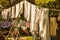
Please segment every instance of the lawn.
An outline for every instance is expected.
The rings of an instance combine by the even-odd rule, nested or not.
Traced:
[[[32,36],[22,36],[21,39],[27,38],[25,39],[29,40],[32,40]]]
[[[23,40],[32,40],[32,36],[22,36],[18,39]],[[16,40],[12,37],[9,37],[5,40]]]

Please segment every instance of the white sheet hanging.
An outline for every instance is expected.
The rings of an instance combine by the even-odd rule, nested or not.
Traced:
[[[2,11],[1,15],[2,13],[2,18],[5,19],[7,19],[8,9],[6,9],[2,10]]]
[[[10,8],[12,8],[11,13],[11,18],[17,18],[22,12],[23,14],[23,1],[14,6]],[[8,7],[8,9],[9,9],[9,8]]]
[[[12,8],[12,14],[11,18],[15,18],[16,10],[14,5]]]
[[[50,40],[50,33],[49,33],[49,20],[48,20],[48,12],[50,11],[47,9],[46,8],[41,8],[40,9],[34,5],[36,5],[30,4],[30,7],[31,9],[28,8],[28,2],[26,1],[24,2],[25,4],[24,4],[24,15],[26,19],[28,19],[28,15],[29,13],[28,13],[28,10],[32,10],[30,12],[31,15],[29,15],[30,18],[29,19],[30,19],[30,30],[32,33],[33,31],[37,31],[38,30],[38,27],[39,27],[39,33],[41,37],[45,38],[41,40]],[[39,23],[39,26],[38,26]],[[30,17],[31,16],[31,17]]]
[[[31,4],[29,2],[25,1],[24,2],[24,17],[28,20],[26,21],[30,21],[29,17],[30,19],[30,10],[31,12],[30,8]]]
[[[23,1],[19,3],[19,14],[22,14],[23,12]]]
[[[50,36],[49,29],[49,23],[48,14],[49,10],[45,8],[42,8],[42,10],[40,14],[39,25],[39,30],[40,28],[39,32],[41,37],[43,37],[43,39],[41,40],[50,40]]]
[[[27,11],[28,13],[28,7],[27,3],[28,5],[27,1],[24,1],[24,16],[26,19],[28,15]]]
[[[30,28],[31,33],[34,29],[35,31],[34,26],[35,28],[34,22],[35,24],[35,12],[36,6],[31,4],[31,17]]]
[[[10,8],[8,8],[7,18],[11,18],[12,14],[12,9]]]
[[[17,17],[19,13],[19,2],[16,6],[16,13],[15,17],[17,18]]]

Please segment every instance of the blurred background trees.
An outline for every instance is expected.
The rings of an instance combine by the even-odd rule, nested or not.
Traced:
[[[52,8],[60,9],[60,2],[59,4],[60,0],[26,0],[29,2],[38,6],[38,7],[42,7],[41,6],[43,7]],[[2,7],[7,8],[8,8],[24,0],[0,0],[0,5],[2,5]]]
[[[8,8],[22,1],[20,0],[0,0],[0,5],[2,5],[2,7],[7,8]]]

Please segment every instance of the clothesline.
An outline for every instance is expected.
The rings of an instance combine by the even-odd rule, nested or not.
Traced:
[[[49,10],[60,11],[60,10],[54,9],[49,9]]]
[[[60,10],[56,9],[52,9],[48,8],[47,9],[56,11],[60,11]],[[46,7],[41,7],[44,8]]]

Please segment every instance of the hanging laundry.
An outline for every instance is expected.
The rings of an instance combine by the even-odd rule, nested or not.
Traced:
[[[36,6],[32,4],[31,4],[25,0],[24,1],[24,17],[28,20],[26,21],[30,22],[30,30],[32,33],[32,31],[37,29],[34,28],[35,24],[34,26],[35,18],[35,14]]]
[[[38,33],[39,27],[39,22],[40,12],[40,8],[39,10],[38,6],[36,6],[35,13],[35,24],[34,22],[35,27],[34,28],[37,33]]]
[[[19,3],[12,7],[12,18],[16,18],[21,16],[19,15],[23,13],[23,12],[23,1]]]
[[[19,13],[19,2],[16,6],[16,13],[15,17],[17,18],[17,17]]]
[[[12,8],[8,8],[7,19],[11,19],[12,13]]]
[[[48,14],[49,10],[44,8],[41,8],[41,10],[39,22],[39,32],[42,40],[50,40],[50,37],[49,28],[48,24],[49,26]]]
[[[2,19],[6,19],[7,20],[8,9],[6,9],[2,10],[2,14],[1,12],[2,16]]]
[[[28,4],[29,2],[27,2],[26,0],[24,1],[24,16],[29,21],[28,19],[28,15],[30,18],[29,19],[30,19],[30,30],[32,34],[34,31],[38,31],[38,28],[39,28],[39,34],[41,36],[42,40],[50,40],[49,27],[48,25],[49,25],[49,22],[48,22],[48,12],[50,11],[48,9],[45,9],[45,8],[40,8],[40,9],[34,5],[32,4],[29,4],[31,9],[28,8]],[[28,10],[32,10],[30,11],[30,14],[28,13]],[[30,15],[30,14],[32,14]],[[29,15],[28,14],[29,14]],[[31,16],[31,17],[30,17]],[[48,31],[47,31],[48,30]]]
[[[31,4],[29,2],[25,1],[24,2],[24,17],[28,20],[26,21],[30,21],[29,17],[30,19],[30,10],[31,12],[30,8]]]
[[[16,7],[14,5],[12,8],[12,16],[10,17],[15,18],[16,11]]]
[[[27,11],[28,13],[28,5],[27,1],[24,0],[24,16],[26,19],[28,15]]]
[[[23,1],[19,3],[19,15],[23,13]]]
[[[34,22],[35,24],[35,12],[36,6],[31,4],[31,17],[30,28],[31,33],[34,29],[35,31],[34,26],[35,28]]]
[[[40,16],[39,20],[40,19],[39,24],[40,30],[39,28],[40,31],[43,30],[43,25],[44,15],[44,11],[42,7],[40,11],[40,15],[39,18]]]
[[[33,33],[34,31],[38,31],[39,28],[39,35],[41,37],[42,40],[50,40],[50,33],[49,33],[49,19],[48,19],[48,12],[49,12],[49,9],[46,8],[40,8],[40,9],[36,6],[32,4],[30,4],[29,2],[26,1],[26,0],[24,0],[24,4],[23,4],[23,1],[20,3],[17,4],[18,4],[12,7],[12,19],[14,16],[16,18],[19,16],[19,14],[21,14],[24,13],[24,16],[30,24],[30,32]],[[10,13],[10,11],[11,9],[9,9],[9,12],[8,9],[5,9],[2,11],[2,15],[3,17],[2,18],[7,19],[7,14],[8,14],[8,12]],[[16,22],[16,19],[15,22],[13,23],[18,24],[18,22]],[[24,6],[23,6],[24,5]],[[23,10],[24,9],[24,10]],[[15,14],[16,13],[16,14]],[[16,23],[15,22],[16,22]],[[15,25],[16,26],[16,25]],[[20,25],[19,26],[20,26]]]

